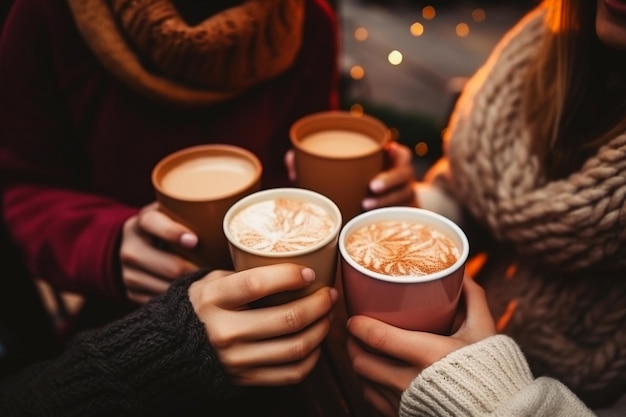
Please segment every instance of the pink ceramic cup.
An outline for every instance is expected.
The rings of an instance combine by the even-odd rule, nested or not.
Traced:
[[[460,227],[447,218],[436,213],[423,209],[407,207],[386,207],[362,213],[351,220],[342,228],[339,238],[339,245],[344,293],[348,315],[366,315],[380,320],[400,328],[446,334],[451,330],[460,296],[466,261],[469,253],[469,244],[466,236]],[[348,253],[346,247],[346,239],[355,231],[365,226],[392,220],[396,220],[420,223],[428,226],[448,237],[458,250],[458,256],[455,262],[444,269],[421,276],[405,276],[388,275],[370,270],[355,261]],[[409,235],[408,240],[412,240],[414,235]]]

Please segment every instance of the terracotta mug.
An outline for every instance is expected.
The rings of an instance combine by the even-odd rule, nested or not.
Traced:
[[[335,202],[341,210],[344,223],[362,211],[361,202],[369,194],[369,183],[384,167],[384,147],[391,139],[390,131],[387,126],[372,116],[355,114],[345,111],[327,111],[312,114],[297,120],[290,129],[290,138],[295,151],[294,162],[297,178],[297,186],[315,191],[325,195]]]
[[[222,221],[227,210],[239,199],[260,189],[262,166],[258,158],[246,149],[230,145],[220,144],[208,144],[183,149],[167,156],[157,163],[152,172],[152,180],[160,210],[175,220],[186,226],[199,236],[199,241],[196,247],[192,249],[174,246],[170,249],[202,267],[228,269],[232,268],[227,242],[222,229]]]

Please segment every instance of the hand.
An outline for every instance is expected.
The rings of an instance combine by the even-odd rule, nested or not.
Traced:
[[[185,227],[173,220],[156,208],[158,204],[154,203],[145,207],[136,215],[131,217],[124,223],[119,255],[121,264],[122,279],[127,295],[130,300],[140,304],[145,304],[152,298],[165,292],[173,281],[185,275],[198,269],[197,265],[190,262],[177,255],[158,248],[154,246],[154,241],[160,241],[189,248],[194,247],[197,243],[198,237]]]
[[[483,289],[470,278],[465,278],[463,286],[463,291],[466,319],[456,332],[449,337],[430,333],[404,330],[365,316],[355,316],[348,320],[348,330],[355,339],[349,339],[347,346],[353,369],[364,379],[364,397],[384,416],[397,416],[401,395],[420,372],[437,361],[456,350],[495,334],[495,325],[487,304]]]
[[[380,173],[371,181],[369,186],[372,196],[363,200],[362,205],[363,209],[370,210],[379,207],[399,205],[415,206],[415,193],[413,187],[415,180],[415,172],[412,162],[412,154],[409,148],[396,142],[391,142],[386,148],[386,153],[389,164],[389,169]],[[296,173],[294,165],[294,152],[292,148],[285,155],[284,161],[287,168],[290,181],[296,182]]]
[[[253,309],[249,309],[248,304],[265,296],[282,291],[302,288],[310,284],[316,277],[312,269],[292,264],[279,264],[246,270],[236,273],[221,271],[213,271],[204,278],[192,284],[189,290],[190,300],[200,320],[204,323],[209,340],[225,370],[237,385],[283,385],[298,383],[313,369],[320,355],[320,345],[330,329],[329,313],[337,298],[337,292],[334,288],[324,287],[307,296],[283,305]]]
[[[381,207],[398,205],[415,206],[415,194],[413,188],[413,184],[415,181],[415,170],[412,164],[412,153],[410,149],[404,145],[392,141],[385,149],[389,165],[388,169],[378,174],[370,183],[369,187],[372,194],[371,196],[363,200],[362,205],[363,209],[368,210]]]

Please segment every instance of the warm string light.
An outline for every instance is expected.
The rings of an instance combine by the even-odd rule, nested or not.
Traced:
[[[428,144],[422,141],[417,143],[414,147],[414,151],[417,156],[423,157],[427,155],[429,150]]]
[[[363,106],[357,103],[354,103],[350,108],[350,113],[353,115],[357,116],[361,116],[364,114],[364,110]]]
[[[363,67],[358,65],[356,65],[351,67],[349,73],[351,78],[355,80],[359,80],[364,78],[365,74],[365,71]]]
[[[421,37],[424,33],[426,29],[424,23],[415,20],[409,27],[409,32],[412,37]],[[404,57],[401,51],[395,49],[387,54],[387,60],[391,65],[396,66],[400,65],[403,61]],[[470,36],[470,24],[463,22],[458,22],[455,27],[455,34],[460,38],[464,38]],[[360,65],[353,65],[349,71],[350,77],[354,80],[362,80],[365,76],[365,68]],[[428,5],[422,8],[421,13],[422,18],[426,21],[431,21],[436,17],[437,13],[435,7]],[[486,19],[485,9],[477,8],[471,11],[471,20],[475,23],[483,23]],[[369,36],[369,31],[364,27],[358,27],[354,32],[353,36],[356,41],[361,42],[368,40]],[[414,145],[414,151],[417,156],[423,157],[427,155],[429,151],[429,145],[425,142],[421,141]],[[350,106],[350,112],[354,114],[364,114],[364,109],[361,104],[355,103]],[[392,128],[391,131],[395,141],[399,136],[399,132],[396,128]],[[440,133],[445,136],[445,130]]]
[[[418,37],[422,35],[424,31],[424,27],[421,23],[417,22],[414,22],[410,27],[410,32],[414,37]]]
[[[400,65],[403,59],[403,57],[402,53],[397,50],[392,50],[388,55],[388,62],[391,64],[395,66]]]
[[[486,18],[486,14],[484,10],[482,9],[474,9],[472,13],[472,18],[474,22],[478,23],[482,23]]]
[[[427,20],[433,20],[436,15],[436,11],[434,7],[429,5],[430,6],[425,6],[422,10],[422,17]]]
[[[354,36],[357,41],[365,41],[368,37],[368,32],[366,28],[360,27],[356,29],[354,33]]]
[[[469,35],[470,31],[469,26],[465,23],[461,23],[457,24],[455,29],[457,36],[462,37],[466,37]]]

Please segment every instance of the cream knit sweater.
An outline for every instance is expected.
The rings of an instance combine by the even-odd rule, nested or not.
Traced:
[[[548,417],[578,417],[594,415],[578,398],[561,383],[548,377],[533,378],[524,357],[516,343],[505,335],[496,335],[456,351],[426,369],[417,377],[403,394],[400,409],[400,416],[405,417],[425,416],[442,417],[491,416],[514,417],[519,416]]]
[[[531,134],[523,115],[524,80],[537,48],[546,32],[543,10],[540,6],[525,17],[503,37],[487,61],[467,84],[455,108],[446,136],[446,156],[427,173],[426,183],[419,185],[417,199],[421,206],[444,214],[463,224],[468,232],[473,249],[484,251],[486,261],[474,277],[485,290],[490,309],[499,325],[499,331],[513,338],[520,347],[534,376],[551,376],[565,385],[591,408],[607,407],[626,392],[626,233],[626,132],[616,135],[587,159],[577,171],[566,177],[554,180],[547,178],[531,145]],[[463,223],[461,212],[474,222]],[[480,224],[478,235],[472,226]]]

